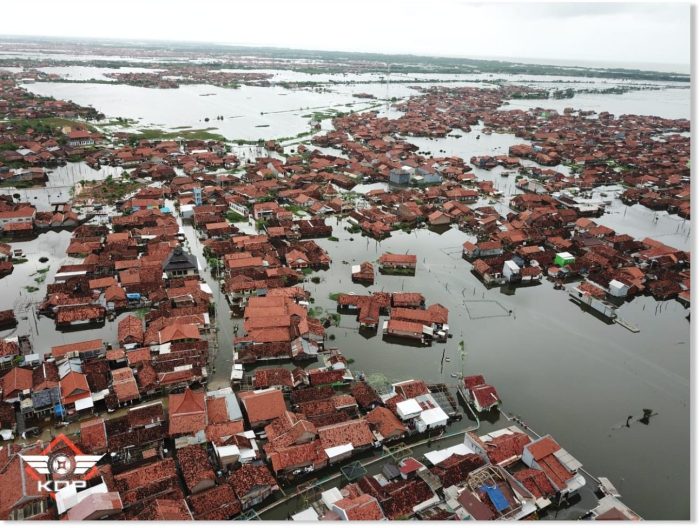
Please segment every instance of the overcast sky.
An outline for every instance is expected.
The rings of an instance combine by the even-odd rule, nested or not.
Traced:
[[[501,3],[452,0],[119,0],[34,0],[29,3],[14,1],[3,2],[2,17],[7,22],[0,31],[7,34],[196,41],[312,49],[456,56],[549,59],[574,63],[628,63],[685,65],[684,70],[689,72],[690,52],[690,8],[688,3]]]

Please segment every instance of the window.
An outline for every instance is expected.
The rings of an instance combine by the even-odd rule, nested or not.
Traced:
[[[34,502],[23,507],[13,510],[10,515],[10,520],[18,520],[27,519],[45,512],[47,511],[47,505],[46,501],[41,501],[37,502]]]

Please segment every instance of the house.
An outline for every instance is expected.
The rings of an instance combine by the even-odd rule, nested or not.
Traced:
[[[377,521],[386,520],[377,498],[365,493],[352,498],[350,497],[340,499],[332,504],[332,511],[336,513],[341,520],[348,521]]]
[[[351,269],[351,277],[353,282],[365,284],[370,285],[374,284],[374,268],[370,262],[364,262],[359,265],[353,265]]]
[[[241,513],[241,504],[236,496],[232,486],[228,483],[224,483],[188,497],[188,501],[195,520],[229,520]]]
[[[85,146],[89,146],[94,145],[95,142],[93,138],[91,133],[87,130],[80,129],[72,130],[66,134],[66,142],[68,146],[72,147]]]
[[[176,469],[175,459],[171,457],[140,465],[114,475],[114,488],[120,495],[124,507],[128,507],[134,504],[142,503],[155,496],[162,496],[174,492],[181,492],[180,478]]]
[[[213,467],[209,459],[206,449],[200,445],[190,445],[177,450],[177,460],[186,486],[191,494],[195,494],[210,488],[214,487],[216,478]]]
[[[407,434],[408,430],[396,416],[395,414],[385,407],[378,406],[373,409],[366,415],[366,419],[376,438],[380,442],[394,440]]]
[[[198,275],[199,271],[199,266],[196,256],[186,253],[181,246],[177,246],[169,255],[163,265],[163,271],[169,279],[177,277],[185,277]]]
[[[81,497],[78,503],[67,511],[62,518],[68,521],[99,520],[108,518],[112,515],[122,512],[123,506],[119,493],[107,491],[104,482],[100,485],[92,487],[77,494],[77,498],[84,493],[90,493],[85,496]]]
[[[530,468],[543,471],[554,487],[561,495],[565,496],[574,493],[585,485],[585,478],[578,471],[583,465],[574,458],[555,441],[550,435],[546,435],[526,445],[523,449],[522,462]]]
[[[59,306],[55,313],[56,328],[84,325],[97,324],[103,324],[105,320],[106,310],[102,305],[88,304],[86,305]]]
[[[501,401],[497,391],[492,385],[486,384],[484,377],[481,375],[472,375],[464,378],[460,385],[459,390],[463,397],[475,408],[477,412],[487,412],[499,405]]]
[[[23,224],[21,225],[30,224],[30,230],[33,226],[34,219],[36,215],[36,210],[33,206],[23,205],[15,208],[15,209],[7,211],[0,211],[0,230],[4,230],[8,224]]]
[[[391,294],[391,306],[398,308],[422,308],[425,303],[425,299],[423,295],[419,293],[409,292],[395,292]]]
[[[102,418],[95,418],[93,419],[85,420],[80,422],[80,439],[81,445],[88,449],[90,453],[97,454],[101,454],[106,453],[108,446],[107,431],[105,425],[105,420]]]
[[[201,438],[204,442],[204,433],[207,423],[207,419],[205,395],[203,391],[193,391],[187,387],[184,392],[180,394],[170,394],[168,401],[168,410],[169,426],[168,433],[170,437],[178,437],[180,436]]]
[[[140,398],[140,395],[137,383],[131,368],[127,367],[123,367],[112,371],[112,389],[117,398],[119,404],[125,404],[130,403]]]
[[[631,521],[640,521],[641,517],[618,499],[614,496],[610,495],[604,495],[598,502],[595,508],[591,510],[585,518],[589,518],[593,520],[602,521],[608,520]]]
[[[249,509],[263,501],[275,491],[279,489],[278,483],[267,467],[263,465],[246,464],[239,469],[233,472],[227,481],[232,487],[241,503],[242,509],[245,510]]]
[[[130,314],[118,322],[118,341],[121,346],[127,349],[135,348],[139,346],[143,345],[144,335],[143,323],[140,319]]]
[[[453,217],[441,211],[434,211],[427,216],[427,220],[429,225],[437,227],[442,226],[448,226],[453,222]]]
[[[61,379],[59,383],[62,404],[69,414],[75,411],[80,411],[86,409],[90,409],[94,406],[91,392],[86,375],[75,371],[71,371]]]
[[[409,167],[404,167],[399,169],[393,169],[389,171],[389,180],[391,184],[398,185],[408,185],[410,182],[413,174],[413,170]]]
[[[445,495],[448,499],[456,499],[459,506],[458,513],[460,519],[483,520],[517,520],[527,518],[537,510],[535,498],[526,487],[501,467],[489,465],[485,465],[469,473],[464,487],[455,485],[445,490]]]
[[[381,404],[382,400],[375,390],[368,384],[361,380],[360,382],[354,383],[351,388],[351,394],[355,399],[357,403],[362,409],[369,410]]]
[[[386,253],[379,258],[380,269],[382,272],[411,271],[415,272],[417,260],[416,255],[403,254],[405,255]]]
[[[351,456],[357,452],[371,447],[375,440],[373,435],[365,419],[356,419],[318,428],[318,435],[322,446],[328,457],[329,463],[333,463]]]
[[[239,392],[238,396],[245,410],[249,424],[252,429],[258,429],[266,425],[276,418],[281,417],[287,410],[282,391],[278,389],[270,388],[270,389]]]
[[[132,519],[139,521],[190,521],[194,518],[184,499],[170,499],[158,498],[145,502],[146,506]]]
[[[56,361],[66,358],[79,357],[82,359],[89,359],[102,356],[105,354],[105,347],[102,339],[91,340],[61,345],[53,346],[51,349],[51,355]]]
[[[432,330],[420,323],[394,319],[390,319],[384,322],[383,329],[383,333],[388,336],[423,340],[425,335],[432,335]]]
[[[55,362],[43,361],[41,365],[35,368],[32,373],[33,384],[31,392],[33,413],[36,417],[51,413],[55,410],[55,406],[60,403],[59,372]]]
[[[0,386],[2,389],[2,400],[8,402],[18,401],[23,392],[31,390],[33,386],[33,381],[32,370],[18,367],[14,367],[0,379]]]
[[[0,447],[0,487],[3,491],[0,495],[0,518],[7,520],[49,519],[49,497],[47,492],[38,491],[36,480],[27,478],[27,472],[30,468],[28,463],[23,459],[21,455],[40,455],[43,447],[40,443],[25,447],[6,445]],[[46,483],[46,476],[39,475],[40,483]]]

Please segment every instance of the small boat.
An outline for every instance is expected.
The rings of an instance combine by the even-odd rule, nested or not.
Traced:
[[[451,360],[448,356],[446,359],[445,357],[445,362],[451,362]]]
[[[459,378],[460,376],[460,374],[458,373],[451,373],[451,377],[454,378]]]

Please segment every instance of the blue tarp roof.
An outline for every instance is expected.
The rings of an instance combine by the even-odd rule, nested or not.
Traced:
[[[57,415],[61,415],[61,417],[64,413],[64,409],[63,406],[59,403],[57,403],[54,408],[54,413]]]
[[[481,486],[481,490],[486,492],[489,498],[495,507],[499,512],[504,510],[509,507],[509,502],[503,494],[500,489],[495,486],[491,487],[484,485]]]

